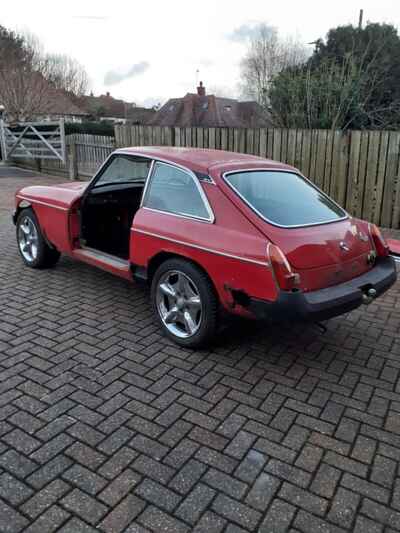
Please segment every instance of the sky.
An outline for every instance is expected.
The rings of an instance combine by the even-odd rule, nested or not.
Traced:
[[[324,0],[244,0],[80,0],[69,0],[65,2],[51,0],[7,2],[3,0],[0,12],[0,25],[21,31],[28,31],[37,35],[47,52],[67,54],[76,58],[86,69],[91,81],[91,88],[96,96],[109,91],[113,97],[148,106],[195,91],[196,82],[202,80],[207,89],[217,89],[223,95],[239,96],[240,62],[245,54],[254,27],[261,23],[276,27],[282,36],[295,36],[304,45],[324,36],[331,27],[350,23],[357,24],[360,8],[364,8],[364,21],[392,23],[400,29],[400,0],[394,0],[336,0],[328,2]]]

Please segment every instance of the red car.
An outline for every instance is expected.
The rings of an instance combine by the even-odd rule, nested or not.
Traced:
[[[210,340],[216,331],[220,309],[247,317],[276,320],[282,319],[319,321],[348,312],[384,293],[396,281],[396,268],[386,243],[376,226],[349,216],[343,209],[291,166],[258,157],[222,151],[185,148],[143,147],[116,150],[107,160],[89,183],[72,183],[50,186],[29,186],[17,192],[14,219],[19,250],[25,263],[32,268],[52,267],[63,253],[127,279],[145,280],[151,285],[151,300],[158,321],[167,335],[179,344],[190,347],[198,346]]]

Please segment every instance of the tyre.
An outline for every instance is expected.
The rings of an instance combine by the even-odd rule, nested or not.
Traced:
[[[218,301],[214,288],[206,274],[198,267],[186,260],[177,258],[167,260],[159,266],[153,278],[151,288],[151,301],[156,316],[165,334],[181,346],[193,348],[203,346],[209,343],[215,335],[217,327],[217,319]]]
[[[21,211],[18,216],[16,224],[16,231],[18,247],[20,253],[23,260],[26,265],[32,268],[46,268],[54,266],[60,257],[60,253],[55,249],[50,247],[45,240],[43,236],[36,216],[32,209],[28,208]]]

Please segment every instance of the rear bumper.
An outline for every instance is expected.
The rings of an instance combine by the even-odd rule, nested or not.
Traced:
[[[277,299],[273,302],[251,299],[248,309],[256,318],[278,321],[286,320],[321,321],[346,313],[360,306],[363,302],[363,297],[368,289],[375,289],[377,296],[381,295],[393,285],[397,278],[395,262],[391,257],[378,259],[373,269],[368,272],[349,281],[335,286],[307,293],[281,291]]]

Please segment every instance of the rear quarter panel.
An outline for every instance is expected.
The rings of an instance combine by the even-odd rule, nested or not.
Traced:
[[[213,184],[204,184],[204,188],[215,216],[215,220],[213,224],[142,208],[136,213],[131,230],[130,257],[133,264],[147,267],[151,259],[162,251],[185,257],[200,265],[209,275],[224,306],[230,309],[233,301],[230,289],[241,290],[253,297],[274,301],[277,296],[276,286],[270,269],[267,264],[266,255],[267,240],[235,207]],[[236,308],[236,312],[245,314],[245,310]]]

